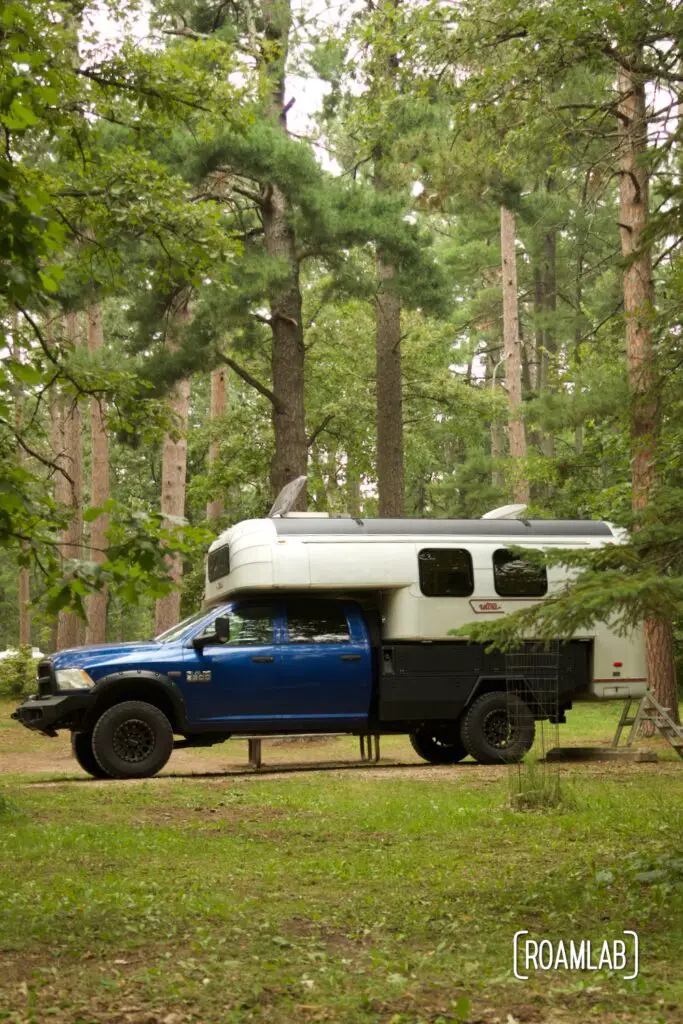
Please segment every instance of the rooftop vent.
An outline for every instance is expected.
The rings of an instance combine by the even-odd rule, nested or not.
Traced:
[[[491,510],[481,517],[483,519],[521,519],[528,506],[525,504],[509,504]]]

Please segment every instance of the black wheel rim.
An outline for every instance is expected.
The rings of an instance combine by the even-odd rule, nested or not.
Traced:
[[[510,721],[509,715],[506,709],[498,708],[490,711],[485,718],[483,725],[483,733],[486,740],[491,746],[501,750],[506,749],[511,743],[514,737],[514,729]]]
[[[128,719],[115,728],[112,740],[113,751],[118,758],[128,763],[139,763],[145,760],[152,754],[155,744],[155,735],[151,725],[139,719]]]

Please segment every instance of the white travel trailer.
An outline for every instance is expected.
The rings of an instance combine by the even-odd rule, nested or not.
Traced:
[[[514,556],[507,547],[584,549],[622,541],[623,533],[606,522],[507,518],[504,509],[477,520],[377,519],[336,518],[323,513],[289,513],[284,516],[243,521],[221,534],[208,550],[205,601],[211,605],[245,593],[290,592],[363,597],[380,615],[382,644],[435,644],[455,641],[450,631],[485,616],[499,616],[538,602],[567,583],[566,571],[557,566],[546,570]],[[572,640],[582,642],[586,663],[572,699],[621,699],[642,697],[648,687],[642,630],[621,638],[604,623],[596,623],[592,629]]]

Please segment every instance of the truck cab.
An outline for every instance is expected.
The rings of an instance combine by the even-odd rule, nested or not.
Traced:
[[[173,748],[173,734],[180,735],[189,743],[221,742],[231,734],[345,731],[364,731],[368,727],[373,691],[372,646],[362,609],[352,601],[263,594],[236,598],[200,611],[149,642],[99,645],[65,650],[38,665],[39,693],[19,706],[14,717],[30,728],[53,735],[57,729],[68,728],[74,733],[74,753],[86,771],[104,777],[131,777],[156,773],[166,762]]]

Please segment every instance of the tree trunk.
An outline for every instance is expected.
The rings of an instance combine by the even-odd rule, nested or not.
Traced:
[[[347,452],[346,459],[345,473],[346,493],[346,511],[348,515],[355,518],[359,518],[361,514],[361,503],[360,476],[356,470],[351,466],[351,457]]]
[[[645,82],[622,67],[619,73],[620,194],[619,199],[619,216],[622,253],[626,262],[623,280],[628,375],[631,393],[632,504],[634,512],[641,516],[649,505],[656,482],[656,457],[660,420],[653,361],[655,357],[649,325],[655,301],[650,242],[644,242],[643,235],[648,223],[649,207],[649,174],[645,159],[647,152],[647,124]],[[678,709],[672,627],[669,621],[653,618],[645,621],[645,639],[649,685],[656,699],[678,719]]]
[[[187,431],[189,408],[190,380],[180,380],[174,387],[169,400],[175,424],[174,432],[165,434],[163,445],[162,466],[161,510],[163,517],[184,517],[187,462]],[[157,634],[174,626],[180,619],[181,592],[177,589],[157,600],[155,610],[155,630]],[[167,337],[167,345],[170,353],[178,350],[177,329],[189,319],[188,307],[184,305],[174,313]],[[169,576],[177,585],[182,581],[182,557],[178,554],[168,558]]]
[[[506,375],[508,395],[510,405],[508,425],[510,452],[513,462],[513,497],[516,502],[529,503],[529,485],[519,461],[526,457],[526,443],[524,425],[522,418],[521,349],[519,330],[515,240],[515,214],[505,207],[501,207],[501,246],[502,268],[504,350],[506,360]]]
[[[304,387],[304,346],[298,253],[287,198],[279,187],[272,182],[265,188],[261,207],[266,253],[288,268],[288,276],[274,286],[270,299],[272,340],[273,422],[275,438],[275,451],[271,466],[271,485],[274,497],[289,481],[307,473],[308,449],[305,422]],[[287,129],[287,113],[285,101],[285,77],[291,19],[291,0],[261,0],[268,49],[262,62],[270,85],[270,113],[285,133]],[[305,510],[307,502],[305,487],[293,509]]]
[[[550,229],[544,237],[543,290],[543,305],[544,315],[543,340],[539,370],[540,387],[539,392],[548,391],[550,384],[550,371],[556,356],[555,317],[557,307],[556,292],[557,287],[556,274],[556,230]],[[555,440],[553,436],[542,432],[541,439],[541,451],[547,458],[554,458],[555,452]]]
[[[64,559],[81,559],[83,555],[83,482],[82,416],[78,401],[74,398],[63,404],[61,412],[61,424],[63,447],[63,465],[70,479],[62,478],[63,489],[59,487],[61,499],[71,510],[71,519],[61,538],[61,554]],[[57,650],[82,645],[85,638],[85,622],[73,612],[59,612],[57,632]],[[68,313],[65,318],[67,339],[74,348],[80,343],[77,313]]]
[[[19,567],[18,584],[18,622],[19,646],[31,645],[31,619],[29,606],[30,596],[30,580],[28,567]],[[12,317],[12,356],[17,361],[21,361],[21,347],[19,343],[19,317],[15,312]],[[15,397],[15,427],[17,435],[21,435],[23,415],[23,397],[20,387],[17,387]],[[25,461],[25,453],[21,446],[17,445],[17,459],[20,465]],[[28,547],[27,541],[22,541],[22,550],[26,551]]]
[[[395,287],[396,270],[379,245],[376,252],[377,292],[376,297],[376,422],[377,444],[377,478],[380,516],[392,518],[403,516],[405,501],[403,419],[402,406],[401,321],[400,300]],[[386,180],[391,153],[384,152],[379,144],[374,153],[374,182],[376,191],[381,192],[392,186]],[[398,56],[392,44],[378,64],[381,69],[376,73],[395,89]],[[393,25],[393,15],[399,5],[399,0],[385,0],[389,34]]]
[[[505,430],[504,425],[500,420],[492,418],[490,426],[490,449],[492,462],[491,477],[491,486],[502,489],[505,485],[505,475],[501,465],[505,455]],[[501,371],[501,364],[496,362],[494,353],[486,351],[484,355],[485,361],[485,373],[486,379],[490,379],[491,390],[494,392],[499,383],[497,374]]]
[[[91,481],[90,502],[93,507],[101,507],[110,497],[109,465],[109,451],[106,420],[107,409],[104,400],[99,397],[92,397],[90,404],[91,446]],[[86,643],[100,643],[106,641],[108,593],[104,590],[91,596],[88,601],[88,621],[86,635]],[[90,560],[101,564],[106,560],[108,517],[105,513],[90,524]],[[87,338],[89,351],[95,353],[103,346],[101,307],[95,302],[87,311]]]
[[[216,421],[224,415],[226,406],[226,394],[227,372],[225,368],[219,367],[212,372],[211,381],[210,418],[213,432],[216,428]],[[219,519],[224,513],[224,501],[222,497],[215,497],[207,502],[206,515],[208,520]],[[209,467],[213,467],[218,458],[220,443],[215,433],[210,442],[209,457]]]
[[[400,301],[392,286],[395,273],[394,265],[385,263],[379,250],[376,260],[378,283],[376,302],[376,412],[377,434],[377,471],[380,517],[402,517],[404,509],[404,477],[402,399],[402,379],[400,337]]]

